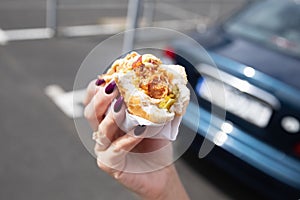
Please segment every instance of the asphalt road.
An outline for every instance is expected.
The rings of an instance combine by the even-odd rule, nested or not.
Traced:
[[[99,36],[98,37],[66,38],[62,37],[46,40],[23,41],[11,42],[5,46],[0,46],[0,144],[0,199],[22,199],[26,200],[55,199],[118,199],[127,200],[136,198],[133,194],[122,187],[110,177],[97,168],[95,160],[83,146],[77,134],[73,120],[67,117],[46,95],[44,90],[48,85],[57,84],[67,91],[72,90],[75,77],[81,63],[89,52],[100,42],[108,36]],[[196,159],[188,153],[174,163],[191,199],[255,199],[262,198],[255,192],[210,163],[209,161]],[[0,17],[0,27],[10,27],[26,26],[10,19],[8,15],[4,20]],[[32,25],[38,25],[40,19],[32,20]]]

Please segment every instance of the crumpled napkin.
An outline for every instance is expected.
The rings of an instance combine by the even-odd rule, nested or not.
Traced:
[[[167,139],[171,141],[177,140],[176,139],[178,134],[180,122],[181,122],[182,116],[175,116],[173,120],[161,124],[155,123],[152,122],[143,118],[131,114],[126,110],[128,109],[124,109],[119,112],[125,112],[125,119],[115,119],[120,129],[127,133],[129,133],[133,129],[137,126],[140,125],[144,125],[147,127],[143,135],[144,138],[163,139]],[[116,100],[114,100],[111,105],[107,112],[111,112],[112,109],[113,111],[113,105],[115,104]],[[132,134],[132,135],[136,137],[136,136]]]

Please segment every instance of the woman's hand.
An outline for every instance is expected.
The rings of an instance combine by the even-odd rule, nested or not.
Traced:
[[[189,199],[181,183],[174,167],[171,163],[172,155],[172,147],[169,141],[158,139],[143,139],[143,132],[148,128],[144,126],[139,126],[128,133],[123,132],[118,125],[125,119],[125,106],[122,98],[118,93],[115,82],[111,82],[107,84],[101,80],[97,80],[90,83],[87,89],[87,94],[84,103],[86,106],[84,114],[94,130],[93,138],[96,142],[95,151],[99,168],[108,173],[130,190],[136,193],[143,199],[182,199],[180,200]],[[111,107],[111,102],[118,97],[108,114],[107,111]]]

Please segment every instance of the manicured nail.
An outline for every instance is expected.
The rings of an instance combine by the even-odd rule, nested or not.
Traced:
[[[97,79],[95,83],[98,87],[99,86],[103,84],[104,82],[105,84],[105,80],[103,79]]]
[[[119,97],[115,103],[114,106],[114,112],[119,112],[122,106],[123,101],[123,97],[121,96],[119,96]]]
[[[137,137],[138,136],[140,135],[145,131],[146,127],[145,125],[139,125],[135,128],[134,133]]]
[[[105,93],[107,94],[111,94],[114,90],[116,86],[116,85],[115,81],[112,81],[105,89]]]

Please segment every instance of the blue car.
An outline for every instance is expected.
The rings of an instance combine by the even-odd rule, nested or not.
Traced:
[[[262,0],[260,1],[253,1],[227,20],[202,32],[194,32],[190,34],[193,39],[203,46],[212,60],[203,55],[203,49],[184,41],[173,41],[165,50],[165,56],[174,63],[185,66],[188,75],[188,79],[197,96],[199,104],[195,102],[191,102],[183,120],[184,125],[191,127],[196,119],[193,110],[200,108],[200,120],[196,138],[191,148],[198,154],[205,137],[217,145],[208,155],[214,162],[225,170],[245,181],[256,189],[272,198],[285,199],[300,199],[300,193],[300,0],[286,1]],[[225,117],[218,111],[226,111]],[[223,98],[218,96],[213,94],[223,94]],[[213,106],[217,111],[211,112]]]

